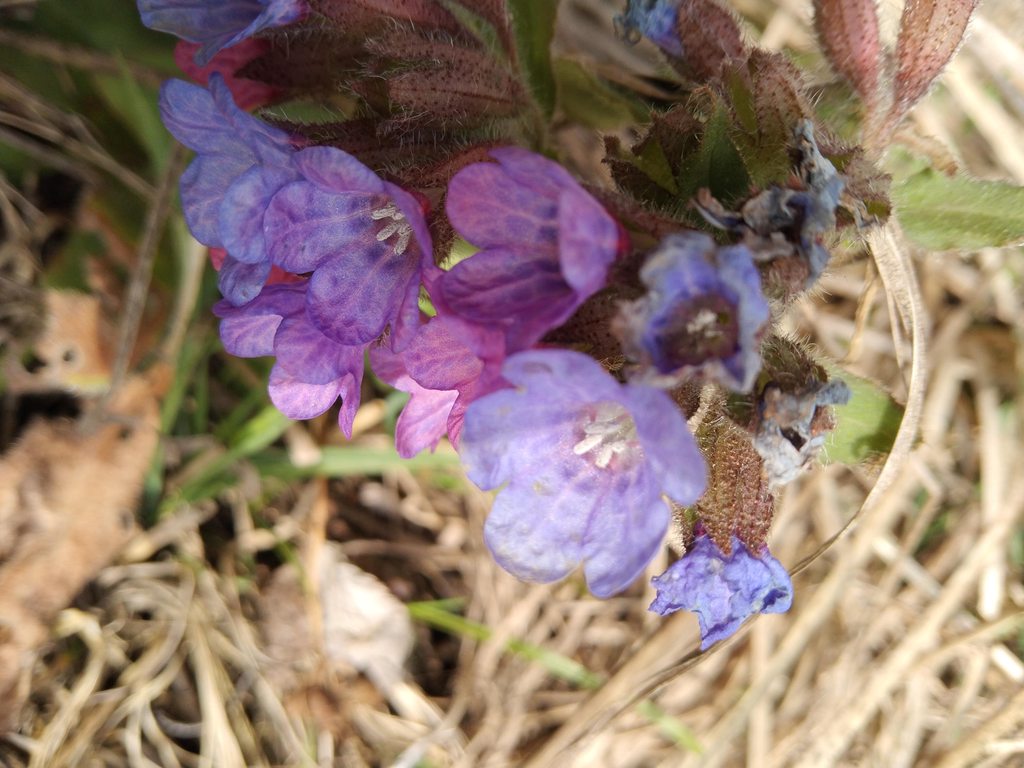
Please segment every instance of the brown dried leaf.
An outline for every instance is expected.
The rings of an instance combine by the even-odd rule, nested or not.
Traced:
[[[50,621],[119,551],[135,531],[134,506],[158,439],[159,413],[156,390],[162,390],[165,378],[130,378],[90,432],[86,422],[35,422],[0,463],[0,731],[6,730],[23,699],[23,671],[31,666],[36,648],[47,638]]]
[[[45,295],[47,317],[44,331],[32,346],[31,354],[20,360],[6,360],[5,371],[9,391],[14,395],[62,390],[89,393],[99,392],[109,386],[113,356],[113,329],[103,315],[99,299],[95,296],[71,291],[51,290]]]
[[[815,27],[823,49],[835,70],[849,82],[868,105],[872,105],[876,100],[881,64],[881,49],[878,18],[874,0],[815,0]]]
[[[264,591],[261,601],[261,625],[266,642],[272,678],[282,691],[295,690],[318,668],[322,659],[335,674],[351,678],[355,669],[362,672],[387,696],[403,678],[405,661],[412,649],[413,639],[410,617],[403,604],[375,577],[347,561],[337,544],[328,542],[321,551],[314,566],[317,571],[316,598],[304,594],[300,575],[292,565],[279,568]]]
[[[963,41],[969,20],[979,0],[908,0],[902,13],[897,49],[897,69],[892,119],[895,123],[923,96],[956,52]]]

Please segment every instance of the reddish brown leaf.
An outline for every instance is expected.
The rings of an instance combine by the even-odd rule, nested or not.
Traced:
[[[683,75],[701,82],[717,78],[723,63],[732,60],[743,60],[747,52],[740,29],[731,13],[712,0],[688,0],[680,4],[678,12],[677,30],[684,53],[684,58],[673,62]]]
[[[299,123],[272,119],[273,124],[295,135],[303,136],[309,145],[331,145],[352,154],[365,164],[378,170],[384,169],[401,177],[405,187],[430,187],[435,185],[428,182],[433,172],[432,163],[438,163],[461,150],[466,142],[473,139],[473,135],[447,135],[438,132],[436,125],[422,127],[407,121],[401,126],[401,130],[389,130],[389,123],[376,117],[339,122]],[[445,177],[439,186],[446,186],[449,177]]]
[[[815,0],[815,26],[822,47],[835,70],[850,83],[866,103],[871,104],[876,100],[881,64],[881,49],[878,18],[874,0]]]
[[[731,551],[731,538],[734,534],[752,551],[758,551],[764,546],[774,512],[774,501],[765,476],[762,460],[754,448],[747,433],[727,419],[721,418],[701,429],[698,435],[708,461],[708,489],[697,503],[697,516],[708,534],[720,549],[727,554]]]
[[[482,120],[517,116],[522,110],[524,95],[518,80],[479,52],[466,49],[449,48],[444,66],[434,69],[406,72],[388,80],[388,92],[393,103],[409,115],[428,115],[439,123],[458,124],[478,122]]]
[[[384,31],[365,42],[366,50],[388,61],[407,62],[423,66],[433,63],[439,66],[447,62],[454,62],[464,58],[472,53],[486,66],[493,68],[492,59],[479,51],[475,41],[457,40],[446,34],[424,34],[416,30],[398,26]]]
[[[908,0],[902,14],[897,49],[897,69],[894,98],[893,117],[896,121],[922,98],[936,78],[951,59],[963,41],[967,25],[979,0]]]
[[[237,76],[258,81],[290,92],[293,96],[302,93],[336,92],[340,82],[352,77],[359,67],[360,42],[338,35],[331,29],[306,25],[273,31],[264,37],[268,50],[238,70]]]
[[[312,10],[346,28],[354,27],[363,30],[372,26],[380,27],[381,22],[393,24],[395,20],[409,22],[421,28],[438,29],[454,33],[462,31],[462,27],[451,13],[446,10],[435,0],[308,0]]]

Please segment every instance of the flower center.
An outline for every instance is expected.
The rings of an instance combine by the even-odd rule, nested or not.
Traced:
[[[636,425],[627,409],[618,403],[612,402],[601,402],[589,406],[584,410],[585,422],[582,426],[582,436],[572,449],[576,455],[585,456],[599,468],[604,469],[618,456],[620,462],[640,456],[641,450],[636,430]]]
[[[380,242],[384,242],[393,237],[397,237],[394,246],[395,255],[402,255],[408,248],[412,235],[412,228],[405,216],[394,202],[388,202],[387,206],[371,211],[371,218],[376,221],[386,221],[385,225],[377,232],[376,239]]]
[[[734,353],[738,346],[739,327],[736,309],[724,296],[706,295],[680,303],[666,319],[664,324],[657,334],[658,366],[665,374],[684,366],[699,365],[710,359],[723,359]]]

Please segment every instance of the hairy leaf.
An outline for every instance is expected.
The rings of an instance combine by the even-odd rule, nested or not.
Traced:
[[[477,25],[468,22],[464,16],[464,12],[470,12],[484,22],[491,26],[501,44],[508,53],[514,56],[515,48],[505,0],[441,0],[460,20],[472,29]],[[461,9],[454,7],[458,5]]]
[[[647,119],[647,110],[639,100],[617,89],[593,73],[589,67],[577,59],[562,57],[555,61],[554,68],[559,108],[572,120],[597,129],[612,129],[621,127],[629,123],[641,122]]]
[[[1007,245],[1024,242],[1024,188],[1003,182],[980,181],[964,177],[951,178],[932,170],[926,170],[893,187],[892,196],[898,218],[906,234],[918,244],[934,250],[967,249]]]
[[[750,193],[750,177],[738,152],[729,136],[729,116],[727,110],[716,100],[713,112],[704,126],[696,151],[684,157],[677,179],[681,195],[686,199],[693,197],[699,189],[706,188],[718,199],[731,204]]]
[[[963,40],[969,20],[979,0],[908,0],[902,13],[897,49],[897,68],[894,99],[894,118],[899,118],[920,99],[953,56]]]
[[[508,4],[511,11],[520,62],[529,82],[533,95],[546,114],[550,115],[554,108],[556,92],[550,49],[553,36],[558,4],[555,0],[509,0]]]
[[[753,550],[758,551],[764,546],[774,513],[774,499],[769,488],[762,460],[751,443],[749,434],[725,417],[704,425],[697,435],[708,462],[708,485],[705,493],[696,504],[697,519],[703,524],[707,533],[723,552],[730,553],[733,535]]]
[[[673,59],[673,65],[685,75],[699,81],[705,81],[717,78],[724,63],[728,61],[739,61],[745,58],[747,51],[743,41],[741,32],[732,14],[713,0],[687,0],[679,5],[677,21],[677,32],[683,51],[683,59]]]
[[[342,28],[363,31],[371,27],[379,27],[383,24],[391,26],[397,21],[411,23],[421,28],[439,29],[454,33],[461,31],[461,26],[450,12],[432,0],[309,0],[310,8],[316,13],[336,23]]]
[[[789,175],[792,163],[789,152],[794,128],[800,120],[809,116],[811,112],[803,93],[802,74],[784,56],[755,49],[744,65],[732,68],[725,73],[726,89],[734,117],[731,134],[753,183],[758,186],[783,182]]]
[[[848,80],[864,101],[870,104],[876,99],[881,63],[881,49],[878,18],[874,0],[815,0],[815,27],[823,49],[832,65],[838,73]]]
[[[851,390],[852,396],[846,405],[834,406],[836,426],[827,439],[822,455],[822,460],[831,463],[855,464],[887,454],[891,450],[903,416],[903,410],[880,385],[842,370],[838,366],[828,365],[831,377],[842,379]]]

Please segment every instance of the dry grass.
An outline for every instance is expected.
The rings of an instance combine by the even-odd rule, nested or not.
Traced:
[[[947,255],[917,252],[891,228],[847,245],[817,294],[793,309],[790,327],[855,372],[879,380],[905,401],[923,383],[918,435],[887,468],[826,466],[787,488],[773,529],[772,550],[788,566],[802,562],[851,522],[848,531],[795,577],[796,601],[790,614],[759,618],[721,647],[698,657],[696,619],[686,614],[663,620],[644,610],[652,595],[641,587],[607,602],[588,598],[576,581],[545,587],[518,583],[494,566],[480,543],[487,500],[466,484],[442,491],[427,476],[391,469],[379,480],[314,480],[272,493],[257,527],[246,504],[266,495],[259,477],[246,472],[222,505],[183,506],[138,539],[58,621],[53,645],[31,671],[31,697],[17,728],[0,743],[0,763],[13,766],[239,766],[243,765],[616,766],[1024,766],[1023,586],[1024,446],[1020,413],[1024,324],[1020,287],[1024,258],[1019,248]],[[941,87],[910,117],[901,137],[982,177],[1024,179],[1024,26],[1013,0],[983,4],[969,41]],[[462,614],[487,630],[443,632],[417,624],[415,651],[403,679],[387,687],[324,655],[318,590],[295,587],[293,604],[266,605],[270,565],[288,559],[312,574],[327,539],[407,601],[463,597]],[[810,49],[807,2],[745,0],[737,4],[763,27],[765,44]],[[269,657],[257,617],[270,611],[277,629],[295,629],[290,664]],[[873,250],[879,263],[911,264],[920,282],[919,304],[896,289],[868,255]],[[382,403],[365,404],[356,445],[373,446]],[[309,450],[322,424],[288,432],[294,456]],[[561,658],[574,659],[603,682],[571,681]],[[566,43],[589,35],[591,17],[581,10]],[[512,639],[554,654],[540,663]],[[83,142],[80,147],[99,166],[103,154]]]

